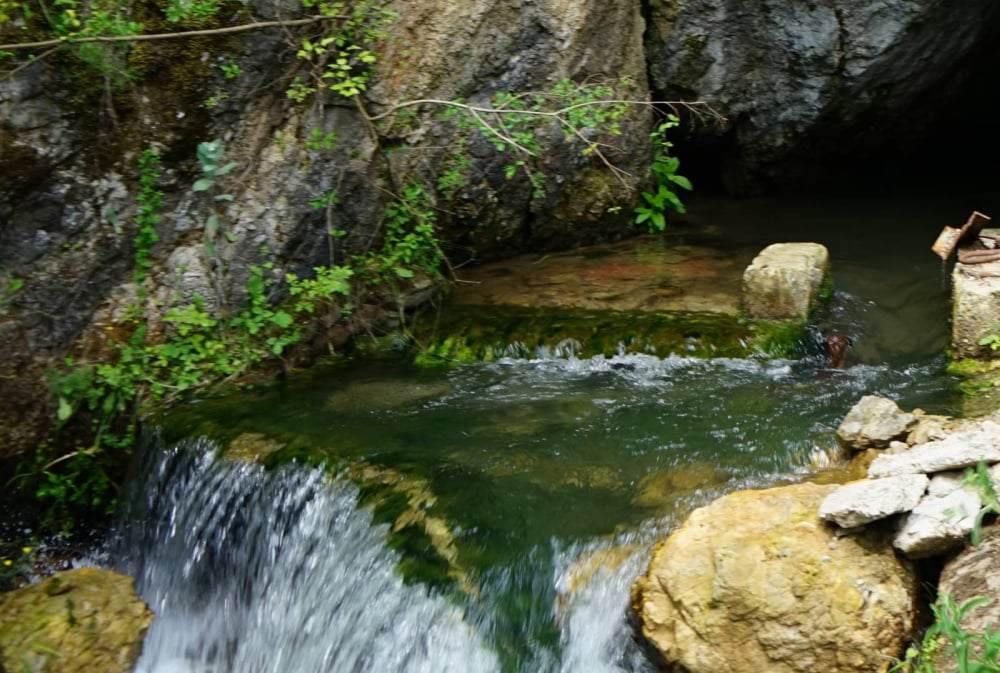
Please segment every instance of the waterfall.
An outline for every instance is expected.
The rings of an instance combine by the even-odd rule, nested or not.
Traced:
[[[198,440],[184,442],[169,450],[152,450],[130,494],[130,504],[118,539],[126,571],[135,577],[138,591],[156,613],[136,673],[448,673],[483,673],[499,669],[495,657],[456,605],[418,585],[406,586],[394,570],[398,556],[386,545],[384,528],[373,525],[370,512],[358,508],[354,486],[330,478],[322,471],[293,466],[270,472],[255,464],[219,460],[212,444]]]

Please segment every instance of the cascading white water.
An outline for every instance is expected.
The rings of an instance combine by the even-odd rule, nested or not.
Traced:
[[[140,673],[442,673],[483,673],[498,670],[496,658],[455,605],[419,586],[406,586],[394,571],[397,556],[386,546],[384,529],[373,525],[369,511],[357,508],[355,489],[316,470],[291,467],[269,474],[258,465],[219,461],[210,443],[198,441],[157,453],[144,469],[147,479],[134,490],[132,506],[120,540],[139,591],[157,615],[136,670]]]

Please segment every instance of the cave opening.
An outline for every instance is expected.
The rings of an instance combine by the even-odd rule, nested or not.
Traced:
[[[947,192],[966,195],[980,207],[1000,216],[1000,121],[996,112],[1000,95],[1000,10],[982,20],[990,22],[976,48],[961,62],[957,72],[948,73],[938,87],[922,92],[904,114],[890,114],[879,108],[848,122],[839,122],[832,111],[830,120],[800,142],[797,149],[782,161],[747,175],[736,132],[732,129],[723,134],[678,134],[673,152],[681,159],[681,173],[692,179],[700,192],[731,197],[805,193],[866,195]]]

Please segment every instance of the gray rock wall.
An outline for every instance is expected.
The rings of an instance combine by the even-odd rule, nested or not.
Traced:
[[[879,147],[904,145],[922,134],[948,98],[962,84],[970,69],[967,58],[988,35],[998,10],[989,0],[971,0],[959,7],[945,0],[789,2],[785,0],[665,0],[651,3],[650,69],[653,88],[709,100],[729,117],[732,143],[726,145],[728,185],[735,190],[752,190],[763,181],[794,181],[816,166],[812,160]]]

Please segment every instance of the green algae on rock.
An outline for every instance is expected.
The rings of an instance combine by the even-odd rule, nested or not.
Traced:
[[[418,322],[413,333],[424,349],[417,357],[418,364],[430,365],[493,360],[503,357],[529,357],[546,354],[586,358],[600,355],[611,357],[621,353],[648,353],[660,356],[723,357],[741,358],[750,356],[793,357],[800,351],[805,324],[770,322],[749,323],[733,315],[702,312],[682,312],[662,313],[507,306],[465,306],[446,314]]]

